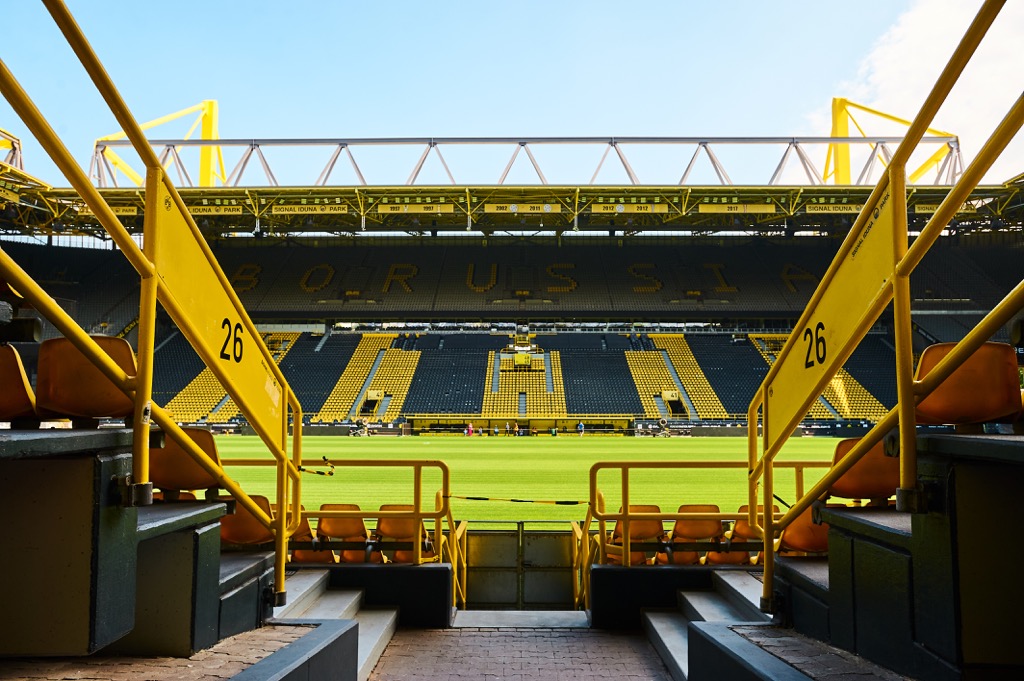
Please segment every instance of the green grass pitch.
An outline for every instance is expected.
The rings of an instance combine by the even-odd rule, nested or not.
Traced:
[[[636,438],[568,435],[555,437],[305,437],[302,442],[304,460],[326,457],[338,461],[361,459],[415,459],[444,461],[450,469],[451,495],[511,499],[587,501],[590,466],[598,461],[746,461],[746,438]],[[747,502],[745,469],[697,470],[654,470],[633,472],[630,482],[630,504],[658,504],[663,511],[673,511],[682,503],[716,503],[727,513]],[[412,503],[412,472],[401,468],[346,468],[338,465],[332,477],[302,474],[302,503],[309,510],[330,502],[358,503],[363,510],[375,510],[383,503]],[[455,519],[475,521],[554,521],[583,520],[587,506],[578,506],[451,499]],[[258,437],[218,436],[218,449],[230,475],[249,493],[275,497],[274,467],[230,466],[231,458],[270,458]],[[779,460],[830,461],[836,440],[829,438],[793,438],[779,456]],[[617,471],[603,471],[598,483],[606,498],[606,509],[615,510],[621,505],[621,487]],[[795,500],[794,475],[789,469],[776,472],[776,494],[790,504]],[[430,507],[442,481],[438,472],[424,472],[424,508]],[[825,469],[809,469],[804,476],[807,487],[819,479]]]

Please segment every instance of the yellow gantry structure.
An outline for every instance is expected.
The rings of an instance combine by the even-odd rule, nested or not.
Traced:
[[[827,183],[832,178],[837,185],[863,184],[870,180],[870,172],[876,160],[884,167],[892,161],[892,153],[883,140],[870,144],[872,152],[856,182],[852,183],[850,143],[845,140],[829,144],[822,181]],[[915,184],[930,171],[936,170],[940,180],[933,184],[953,184],[962,171],[960,156],[957,152],[959,148],[958,138],[952,133],[929,127],[924,134],[950,139],[945,145],[941,145],[930,157],[907,177],[908,184]],[[856,103],[844,98],[833,98],[831,138],[841,139],[850,138],[850,123],[867,141],[870,137],[854,116],[855,111],[909,128],[911,121]]]
[[[136,186],[142,187],[145,179],[116,153],[109,143],[127,139],[127,133],[122,131],[96,139],[89,177],[100,187],[108,187],[108,182],[118,187],[117,172],[121,172]],[[166,124],[193,114],[198,114],[182,140],[189,140],[198,127],[200,131],[200,141],[219,140],[218,121],[218,104],[216,100],[205,100],[198,104],[138,125],[144,131]],[[199,148],[199,166],[198,187],[213,187],[218,177],[223,183],[227,177],[225,173],[223,155],[220,147],[204,145]],[[176,147],[167,147],[158,159],[166,171],[172,166],[176,167],[183,182],[189,176]]]

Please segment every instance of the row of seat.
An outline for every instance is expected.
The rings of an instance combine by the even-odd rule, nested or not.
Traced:
[[[662,521],[657,519],[642,519],[629,522],[630,544],[637,543],[645,550],[630,550],[630,565],[757,564],[764,557],[755,547],[742,545],[762,541],[751,529],[746,519],[740,518],[729,531],[722,520],[677,519],[669,533],[664,532]],[[899,485],[899,459],[885,455],[884,446],[881,442],[870,449],[850,470],[831,486],[826,496],[850,500],[853,504],[886,505]],[[828,550],[827,523],[814,524],[810,507],[782,532],[775,549],[786,552],[821,553]],[[606,563],[621,564],[623,523],[619,520],[606,543]],[[678,513],[705,514],[720,513],[719,506],[711,504],[685,504],[678,507]],[[852,438],[839,441],[834,451],[833,464],[841,462],[861,439]],[[630,505],[630,513],[658,514],[662,511],[655,505]],[[739,507],[738,514],[748,514],[749,505]],[[759,506],[756,513],[763,517],[764,508]],[[779,515],[779,507],[772,508],[773,514]]]
[[[1016,421],[1023,413],[1024,393],[1021,389],[1016,354],[1011,346],[992,342],[984,344],[916,407],[916,420],[922,424],[967,424]],[[732,541],[755,539],[745,520],[738,520],[729,533],[720,520],[677,520],[670,533],[665,534],[660,519],[642,519],[629,523],[630,543],[655,545],[656,551],[631,551],[630,564],[711,564],[756,562],[759,557],[730,550]],[[883,442],[879,442],[830,487],[822,502],[833,497],[852,500],[868,500],[869,505],[887,505],[899,486],[900,478],[899,458],[885,455]],[[776,545],[776,550],[820,553],[828,550],[828,525],[813,523],[813,508],[809,507],[783,531]],[[914,380],[922,380],[956,347],[952,342],[930,346],[921,356]],[[607,541],[606,558],[609,563],[621,563],[623,524],[620,520]],[[834,449],[833,466],[843,460],[861,440],[853,438],[841,440]],[[678,513],[719,513],[718,505],[681,505]],[[660,513],[659,506],[630,506],[630,513]],[[716,544],[701,557],[692,547],[695,542]],[[743,506],[739,513],[746,513],[749,507]]]
[[[0,346],[0,416],[0,421],[10,421],[17,427],[23,424],[38,426],[39,420],[68,419],[124,418],[132,415],[134,403],[66,338],[53,338],[40,343],[38,358],[36,388],[32,388],[19,354],[14,346],[6,345]],[[129,376],[135,376],[137,372],[136,358],[131,346],[124,339],[107,336],[91,337],[107,355]]]
[[[414,540],[416,519],[410,518],[380,517],[371,537],[362,518],[342,517],[323,517],[318,522],[315,536],[306,517],[292,537],[293,542],[314,544],[313,548],[294,549],[290,558],[294,562],[333,563],[342,562],[353,563],[414,562],[414,551],[404,548],[394,548],[390,558],[385,559],[383,552],[389,543],[410,543]],[[163,447],[150,450],[150,477],[157,492],[154,497],[166,502],[195,500],[194,491],[204,491],[207,500],[229,500],[231,497],[218,497],[219,485],[217,479],[200,466],[177,442],[168,437]],[[221,519],[221,541],[229,546],[256,546],[273,543],[274,533],[239,504],[234,512]],[[213,435],[206,429],[189,427],[182,430],[215,464],[221,464]],[[359,506],[354,504],[323,504],[320,511],[360,511]],[[272,505],[264,495],[250,495],[253,500],[268,516],[273,517]],[[323,549],[314,546],[323,540],[358,545],[342,548],[337,554],[331,548]],[[388,512],[412,512],[413,505],[384,504],[378,510]],[[421,560],[436,560],[436,554],[431,547],[421,551]],[[421,520],[420,535],[426,541],[428,536]]]

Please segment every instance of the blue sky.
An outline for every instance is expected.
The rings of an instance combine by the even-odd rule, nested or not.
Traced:
[[[376,3],[179,0],[165,3],[100,0],[69,0],[68,5],[139,121],[145,121],[210,98],[219,100],[222,138],[276,138],[446,136],[753,136],[827,134],[828,105],[833,96],[847,96],[910,117],[963,29],[979,3],[950,0],[865,0],[854,4],[815,1],[659,2]],[[23,2],[5,8],[6,35],[0,55],[83,166],[87,166],[94,139],[119,130],[40,2]],[[59,187],[67,184],[5,101],[0,103],[0,125],[24,140],[26,170]],[[327,158],[323,154],[271,159],[283,184],[310,184]],[[492,160],[449,161],[460,183],[493,183],[511,153],[503,150]],[[421,149],[388,158],[359,160],[378,174],[369,183],[403,182]],[[642,181],[675,182],[687,160],[645,159],[638,150]],[[549,158],[557,180],[588,181],[597,159],[584,154],[584,171],[570,179],[572,159]],[[1000,19],[1012,36],[1024,29],[1019,6]],[[157,137],[180,137],[188,126],[161,128]],[[1020,83],[1010,82],[1004,89],[1019,95]],[[919,66],[903,53],[924,60]]]

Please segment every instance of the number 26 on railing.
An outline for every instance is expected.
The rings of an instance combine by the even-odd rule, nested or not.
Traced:
[[[243,355],[243,343],[242,339],[243,329],[242,325],[239,323],[232,324],[228,318],[224,318],[220,327],[226,331],[224,341],[219,355],[222,360],[232,360],[236,363],[240,363]],[[230,344],[231,355],[228,353]]]
[[[823,322],[818,322],[814,327],[813,334],[811,328],[807,327],[803,333],[803,338],[807,344],[807,349],[804,367],[809,369],[817,365],[824,364],[827,356],[827,348],[824,334],[825,330],[825,326]]]

